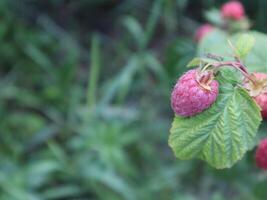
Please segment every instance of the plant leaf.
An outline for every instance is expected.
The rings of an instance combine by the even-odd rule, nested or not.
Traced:
[[[246,57],[253,47],[255,43],[255,41],[254,37],[250,34],[242,34],[240,35],[239,35],[237,40],[235,44],[235,52],[239,58],[244,59]]]
[[[259,108],[256,104],[244,89],[235,86],[229,83],[226,79],[219,75],[220,93],[214,105],[209,109],[191,118],[175,117],[170,131],[169,144],[178,158],[183,159],[187,159],[198,158],[204,160],[214,167],[219,169],[232,167],[236,162],[242,158],[245,152],[253,147],[256,133],[260,123],[261,117]]]
[[[193,58],[187,65],[187,67],[192,67],[199,66],[202,62],[201,58],[197,57],[195,58]]]
[[[200,65],[201,64],[213,63],[216,61],[210,58],[206,58],[202,57],[201,58],[199,57],[195,57],[197,58],[193,58],[187,65],[187,67],[195,67]]]
[[[207,11],[204,13],[205,17],[207,20],[208,21],[213,24],[219,27],[219,26],[223,25],[223,19],[222,19],[220,11],[216,9],[212,9],[208,11]]]
[[[251,32],[251,34],[255,39],[255,44],[251,51],[248,55],[245,60],[245,63],[248,68],[251,72],[260,72],[267,73],[267,58],[266,54],[267,48],[267,35],[265,34],[254,31]]]
[[[211,32],[206,36],[202,39],[198,45],[197,50],[197,55],[201,57],[206,54],[211,53],[219,56],[223,56],[224,60],[231,60],[233,59],[231,55],[232,53],[231,49],[227,41],[228,39],[228,35],[224,32],[220,30],[216,29],[215,30]]]
[[[255,44],[252,48],[250,52],[243,61],[244,61],[244,63],[247,67],[250,72],[260,72],[267,73],[267,58],[266,54],[267,48],[267,35],[265,34],[254,31],[251,31],[247,33],[255,38]],[[211,53],[222,56],[227,60],[231,60],[234,59],[230,56],[231,54],[229,45],[227,42],[227,35],[221,31],[217,30],[215,30],[209,34],[204,38],[203,39],[198,46],[197,51],[198,56],[201,56],[207,53]],[[234,34],[234,35],[230,37],[230,41],[232,41],[234,45],[235,44],[236,44],[238,39],[240,38],[240,34]]]

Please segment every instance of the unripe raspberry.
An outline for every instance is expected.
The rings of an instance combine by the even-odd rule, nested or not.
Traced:
[[[214,27],[212,25],[208,24],[203,24],[205,25],[200,26],[197,30],[195,34],[195,40],[198,42],[200,42],[206,35],[214,30]]]
[[[262,140],[258,146],[256,152],[256,163],[258,167],[263,169],[267,170],[267,138],[266,138]]]
[[[244,12],[245,13],[243,5],[238,1],[231,1],[224,4],[221,9],[221,14],[223,18],[228,19],[236,20],[237,21],[243,19],[245,16]]]
[[[195,68],[194,70],[190,70],[183,75],[177,82],[172,92],[171,97],[171,104],[172,108],[176,114],[185,117],[193,116],[197,114],[210,107],[215,101],[218,95],[218,89],[219,85],[217,81],[213,79],[213,75],[211,72],[207,72],[200,74]]]
[[[267,74],[263,73],[253,73],[253,79],[255,79],[256,83],[257,84],[253,83],[255,84],[250,83],[250,86],[247,88],[251,91],[250,92],[257,103],[259,105],[261,109],[261,113],[263,118],[267,118],[267,81]]]

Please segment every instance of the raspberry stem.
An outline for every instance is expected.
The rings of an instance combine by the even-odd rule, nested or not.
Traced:
[[[225,62],[221,62],[213,63],[212,65],[216,68],[222,67],[225,66],[229,66],[233,67],[241,72],[243,76],[244,76],[248,79],[254,84],[257,84],[251,77],[246,68],[244,64],[243,64],[239,61],[229,61]]]

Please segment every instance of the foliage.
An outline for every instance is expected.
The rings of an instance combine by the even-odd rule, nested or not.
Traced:
[[[245,90],[235,86],[236,84],[231,84],[231,80],[228,81],[229,73],[234,73],[229,70],[222,75],[218,77],[220,88],[220,92],[215,104],[209,109],[200,114],[195,117],[187,118],[176,116],[172,125],[169,143],[178,158],[185,159],[191,159],[195,157],[205,160],[212,166],[218,168],[227,168],[232,167],[235,162],[241,159],[246,151],[251,149],[255,144],[255,136],[261,120],[260,112],[258,107]]]
[[[245,37],[249,35],[255,39],[252,39],[247,38],[253,41],[246,43],[251,45],[246,48],[251,49],[251,50],[244,60],[245,65],[246,65],[251,72],[267,72],[265,50],[267,41],[267,37],[265,34],[257,32],[258,31],[249,31]],[[238,45],[237,37],[238,39],[240,35],[239,33],[229,36],[223,32],[219,30],[216,30],[211,33],[201,41],[201,43],[198,48],[198,55],[203,55],[208,52],[212,52],[216,54],[222,55],[229,59],[230,52],[233,51],[229,47],[229,39],[233,44]],[[255,40],[255,44],[254,45],[254,40]],[[243,57],[243,55],[239,56]],[[246,40],[246,38],[243,39]]]
[[[2,0],[0,4],[0,119],[0,200],[34,200],[97,199],[109,200],[128,199],[167,199],[187,200],[206,199],[213,200],[236,199],[265,199],[264,185],[267,177],[253,166],[253,156],[251,152],[230,170],[216,171],[198,160],[184,161],[176,160],[167,144],[169,127],[172,115],[169,105],[170,88],[178,76],[186,70],[185,66],[195,53],[196,44],[191,40],[198,19],[201,19],[201,12],[218,3],[197,1],[194,6],[191,1],[186,0],[166,1],[162,0],[152,1],[120,1],[106,0],[74,1],[56,0],[38,1],[16,0]],[[266,14],[264,10],[257,15],[259,9],[253,8],[255,26],[264,31],[264,19],[259,14]],[[264,58],[264,52],[252,49],[253,55]],[[255,44],[264,47],[264,43],[259,41],[255,36]],[[246,98],[241,91],[237,91],[238,98]],[[263,124],[260,129],[263,134],[267,124]],[[254,64],[261,69],[266,65],[259,66],[263,62]],[[260,37],[266,36],[252,32]]]

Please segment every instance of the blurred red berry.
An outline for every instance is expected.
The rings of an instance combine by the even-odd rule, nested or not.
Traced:
[[[238,20],[236,21],[243,19],[245,15],[245,13],[243,5],[238,1],[231,1],[224,4],[221,9],[221,15],[224,16],[222,17],[227,19]]]
[[[261,113],[263,118],[267,118],[267,93],[263,91],[259,95],[254,97],[254,98],[257,103],[261,108]],[[262,81],[265,79],[267,79],[267,74],[263,73],[254,73],[254,77],[255,76],[257,80]]]
[[[197,29],[195,36],[195,40],[198,42],[200,42],[207,34],[211,32],[214,28],[212,25],[208,24],[205,24],[201,26]]]
[[[198,78],[198,72],[195,68],[194,70],[190,70],[183,75],[177,82],[172,92],[171,99],[171,104],[172,108],[176,114],[185,117],[193,116],[197,114],[210,107],[215,101],[218,95],[218,91],[219,83],[211,77],[211,74],[207,73],[202,75]]]
[[[263,169],[267,170],[267,138],[266,138],[262,140],[261,141],[257,148],[256,153],[256,163],[258,167]]]

